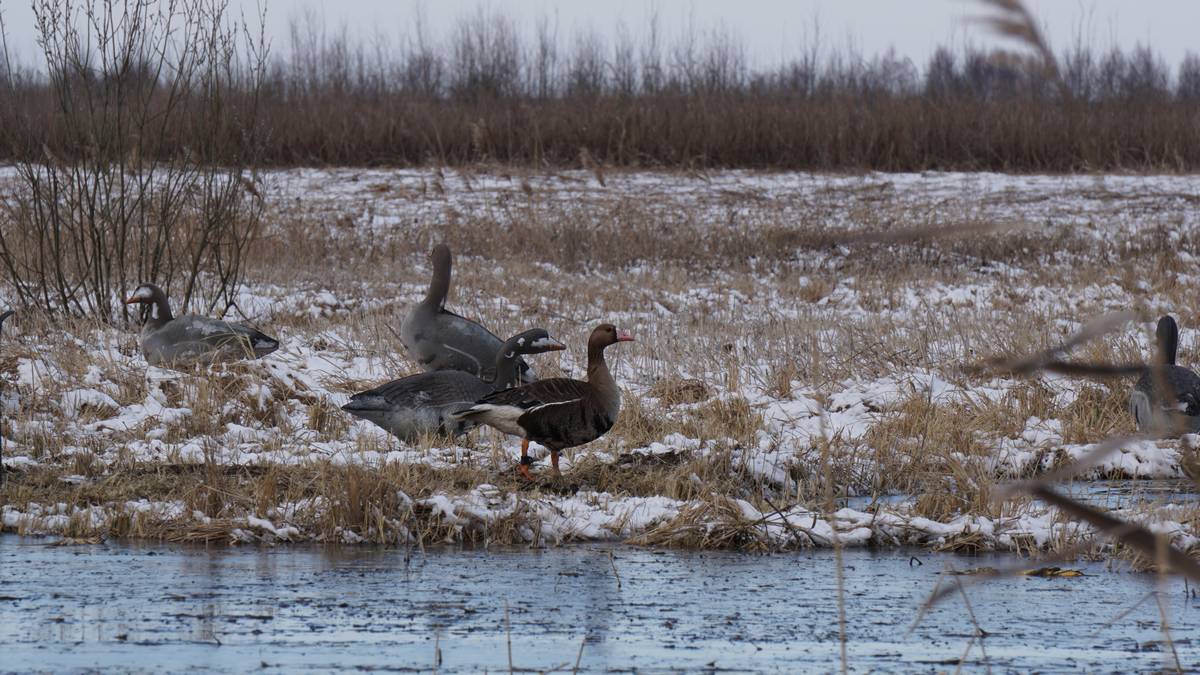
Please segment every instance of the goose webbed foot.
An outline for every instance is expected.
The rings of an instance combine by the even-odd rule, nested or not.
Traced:
[[[529,443],[528,439],[523,439],[522,443],[520,463],[517,468],[519,473],[527,480],[531,482],[535,480],[528,468],[533,464],[533,460],[528,454],[528,447]]]
[[[527,456],[523,456],[517,467],[518,472],[522,477],[531,482],[535,480],[534,476],[531,473],[529,468],[533,463],[533,459]]]

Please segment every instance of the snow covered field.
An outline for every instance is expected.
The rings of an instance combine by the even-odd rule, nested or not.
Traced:
[[[2,500],[3,530],[80,537],[141,536],[213,541],[368,541],[420,545],[446,541],[547,544],[608,539],[658,545],[766,549],[833,544],[1028,551],[1076,546],[1104,551],[1096,533],[1027,498],[996,500],[997,487],[1083,456],[1106,437],[1133,431],[1125,403],[1130,381],[1094,382],[1049,375],[1026,379],[966,370],[990,357],[1028,354],[1060,342],[1090,319],[1115,310],[1136,310],[1142,320],[1078,350],[1082,360],[1129,363],[1147,357],[1155,318],[1170,311],[1181,323],[1180,363],[1190,364],[1196,348],[1200,189],[1192,176],[839,175],[726,173],[601,173],[513,174],[485,170],[302,170],[271,172],[261,178],[272,216],[237,309],[285,344],[265,360],[189,375],[146,366],[133,328],[19,323],[0,345],[8,477]],[[583,340],[603,320],[633,331],[639,341],[609,351],[624,398],[619,425],[601,440],[566,453],[563,477],[527,485],[514,474],[519,442],[490,431],[409,446],[338,410],[352,393],[417,370],[398,343],[399,320],[429,282],[425,252],[442,240],[457,253],[449,307],[505,335],[540,325],[570,348],[534,358],[541,376],[583,375]],[[1154,480],[1187,478],[1200,437],[1137,442],[1108,457],[1082,477]],[[1165,499],[1158,493],[1117,513],[1150,525],[1185,550],[1200,546],[1200,512],[1193,501]]]

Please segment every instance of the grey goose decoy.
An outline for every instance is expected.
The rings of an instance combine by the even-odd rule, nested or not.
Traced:
[[[146,360],[150,365],[170,367],[186,367],[222,361],[260,358],[278,349],[279,341],[243,324],[192,315],[173,317],[166,294],[156,285],[147,283],[139,286],[125,303],[144,305],[141,345]]]
[[[1173,317],[1166,315],[1159,320],[1156,330],[1156,351],[1153,364],[1145,370],[1136,383],[1130,395],[1129,406],[1140,430],[1171,435],[1200,431],[1200,376],[1188,368],[1176,365],[1178,341],[1178,326]]]
[[[402,322],[400,336],[411,358],[427,371],[448,370],[464,371],[489,381],[495,380],[495,357],[503,342],[500,338],[479,324],[449,311],[444,308],[450,285],[452,261],[450,249],[445,244],[439,244],[432,251],[433,274],[426,297],[410,311]],[[538,379],[523,359],[518,359],[517,366],[521,382],[531,382]]]
[[[533,440],[549,449],[554,473],[559,473],[558,465],[559,453],[564,449],[591,442],[606,433],[616,421],[620,406],[620,392],[606,364],[603,351],[610,345],[635,339],[627,332],[619,330],[610,324],[602,324],[593,330],[588,342],[587,381],[564,378],[551,378],[484,396],[474,405],[459,412],[457,416],[462,419],[484,423],[509,434],[522,437],[522,453],[519,471],[525,478],[533,480],[527,467],[532,463],[528,455],[528,443]]]
[[[494,366],[496,377],[490,384],[467,372],[448,370],[420,373],[392,381],[370,390],[355,394],[342,409],[354,416],[370,421],[404,441],[411,442],[423,435],[459,436],[476,425],[473,421],[455,418],[451,415],[487,395],[518,385],[517,365],[520,355],[563,350],[565,346],[553,338],[543,329],[533,329],[514,336],[505,342],[497,353]]]

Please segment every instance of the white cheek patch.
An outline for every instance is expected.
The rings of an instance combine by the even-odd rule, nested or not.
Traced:
[[[518,338],[517,342],[518,346],[524,346],[525,342],[525,337],[520,337],[522,338]]]
[[[156,320],[160,318],[159,317],[158,307],[157,303],[151,304],[150,313],[151,318]]]
[[[132,296],[132,299],[141,300],[149,300],[152,298],[153,294],[152,290],[148,287],[142,286],[137,289]]]
[[[504,355],[505,360],[506,359],[510,359],[514,358],[515,355],[515,351],[511,351]]]

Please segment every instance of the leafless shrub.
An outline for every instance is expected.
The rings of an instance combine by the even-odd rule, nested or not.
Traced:
[[[22,305],[107,318],[113,316],[115,303],[140,282],[154,282],[170,288],[177,303],[202,302],[207,310],[230,301],[241,278],[243,253],[256,236],[263,208],[256,185],[245,174],[257,162],[259,94],[266,55],[264,41],[227,19],[225,4],[189,0],[162,5],[147,1],[87,0],[79,5],[53,0],[34,3],[38,41],[47,64],[45,108],[31,109],[10,98],[2,116],[17,127],[6,150],[17,161],[18,185],[0,212],[0,271]],[[185,129],[189,135],[186,147],[173,147]]]

